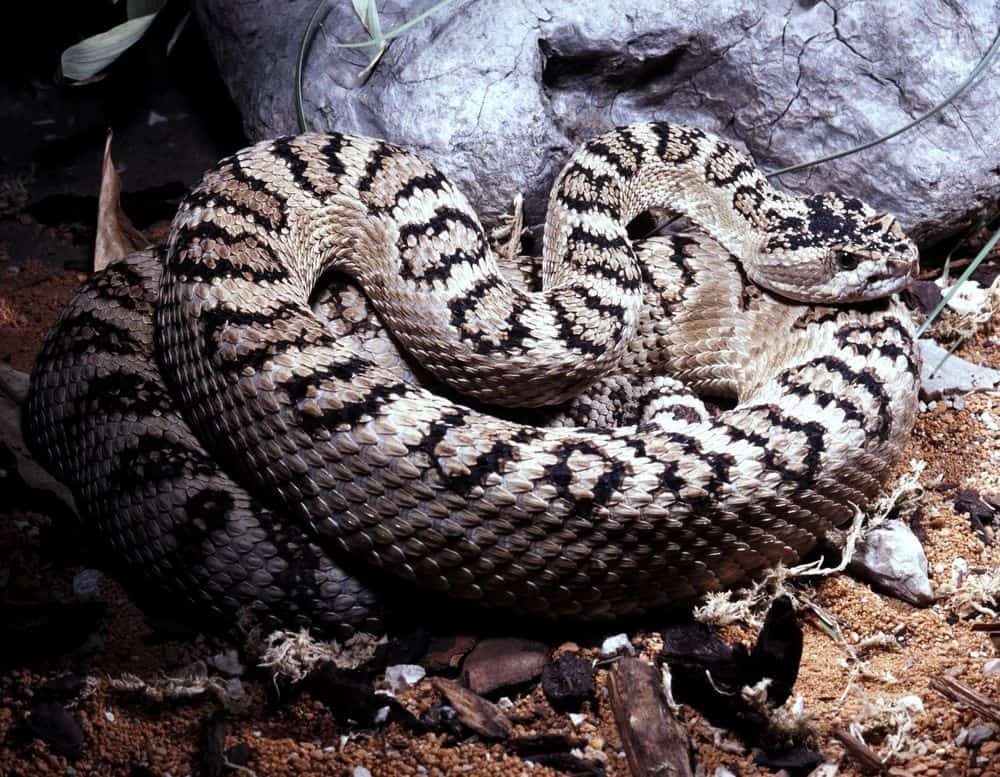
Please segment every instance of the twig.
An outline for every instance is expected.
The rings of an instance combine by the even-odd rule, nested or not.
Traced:
[[[832,733],[833,737],[843,744],[848,753],[862,768],[864,774],[880,774],[884,772],[885,766],[875,751],[866,744],[855,737],[848,730],[837,728]]]
[[[954,678],[945,676],[931,678],[929,687],[952,701],[970,708],[979,716],[985,718],[990,718],[1000,723],[1000,703],[993,699],[975,690]]]

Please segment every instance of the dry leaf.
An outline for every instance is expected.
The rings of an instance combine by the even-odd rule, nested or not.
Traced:
[[[111,157],[111,146],[113,134],[109,129],[105,147],[98,210],[96,242],[93,268],[96,273],[110,264],[148,245],[148,241],[142,233],[135,228],[122,210],[120,204],[121,181]]]

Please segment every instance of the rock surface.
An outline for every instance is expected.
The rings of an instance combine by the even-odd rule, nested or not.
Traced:
[[[304,75],[305,114],[311,128],[380,136],[426,155],[463,188],[483,217],[507,211],[516,192],[524,193],[528,224],[541,222],[551,182],[575,144],[619,124],[652,119],[692,123],[737,142],[769,170],[850,148],[900,127],[951,93],[977,65],[1000,24],[1000,7],[992,0],[924,0],[888,5],[871,0],[810,0],[764,5],[748,0],[680,0],[665,13],[661,0],[630,0],[608,5],[558,0],[503,4],[458,0],[397,37],[366,82],[358,76],[369,60],[368,49],[337,47],[368,38],[348,2],[330,3],[312,45]],[[898,216],[919,240],[955,231],[1000,204],[1000,81],[998,59],[977,83],[945,111],[895,140],[856,155],[785,177],[782,183],[800,192],[834,189],[855,194]],[[259,139],[297,131],[293,83],[296,52],[316,0],[204,0],[195,9],[251,138]],[[433,0],[388,0],[379,6],[383,31],[395,27],[432,5]]]
[[[922,339],[918,341],[922,362],[921,386],[920,391],[922,398],[929,401],[940,399],[946,396],[963,394],[978,391],[990,391],[1000,386],[1000,371],[984,366],[971,363],[953,355],[933,341]]]
[[[864,540],[856,550],[850,564],[851,571],[887,593],[916,606],[926,606],[934,602],[934,594],[929,580],[927,558],[919,541],[907,525],[900,520],[890,520],[868,532]]]

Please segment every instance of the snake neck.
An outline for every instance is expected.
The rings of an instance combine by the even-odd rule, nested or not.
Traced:
[[[627,225],[637,216],[653,208],[665,208],[687,219],[738,259],[749,276],[755,280],[761,275],[761,252],[782,220],[808,218],[808,206],[803,200],[774,189],[750,161],[728,143],[695,128],[663,123],[652,123],[621,128],[589,142],[578,151],[560,174],[550,199],[543,260],[543,280],[547,286],[558,286],[574,275],[586,271],[590,259],[574,251],[573,233],[583,224],[607,237],[605,242],[627,240]],[[613,257],[608,250],[606,262],[614,266],[627,266],[634,254],[626,250]]]

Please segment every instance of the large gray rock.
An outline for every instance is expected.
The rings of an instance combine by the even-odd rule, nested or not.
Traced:
[[[367,61],[365,50],[335,45],[367,38],[348,0],[333,0],[314,41],[305,72],[305,109],[311,128],[380,136],[426,155],[462,186],[485,217],[508,210],[515,192],[524,192],[529,223],[541,221],[552,179],[576,143],[612,126],[647,119],[687,122],[721,134],[749,151],[768,170],[854,146],[904,124],[951,92],[977,64],[1000,24],[997,0],[912,0],[900,3],[859,0],[760,2],[753,0],[624,0],[609,4],[576,0],[526,0],[510,3],[458,0],[398,37],[365,84],[357,76]],[[783,178],[783,184],[801,192],[831,189],[852,193],[900,216],[916,237],[925,239],[951,232],[997,206],[1000,194],[1000,60],[945,112],[894,140],[857,155]],[[297,131],[292,75],[300,38],[317,0],[202,0],[194,6],[251,137],[257,139]],[[431,5],[432,0],[380,2],[383,30],[393,27]]]

